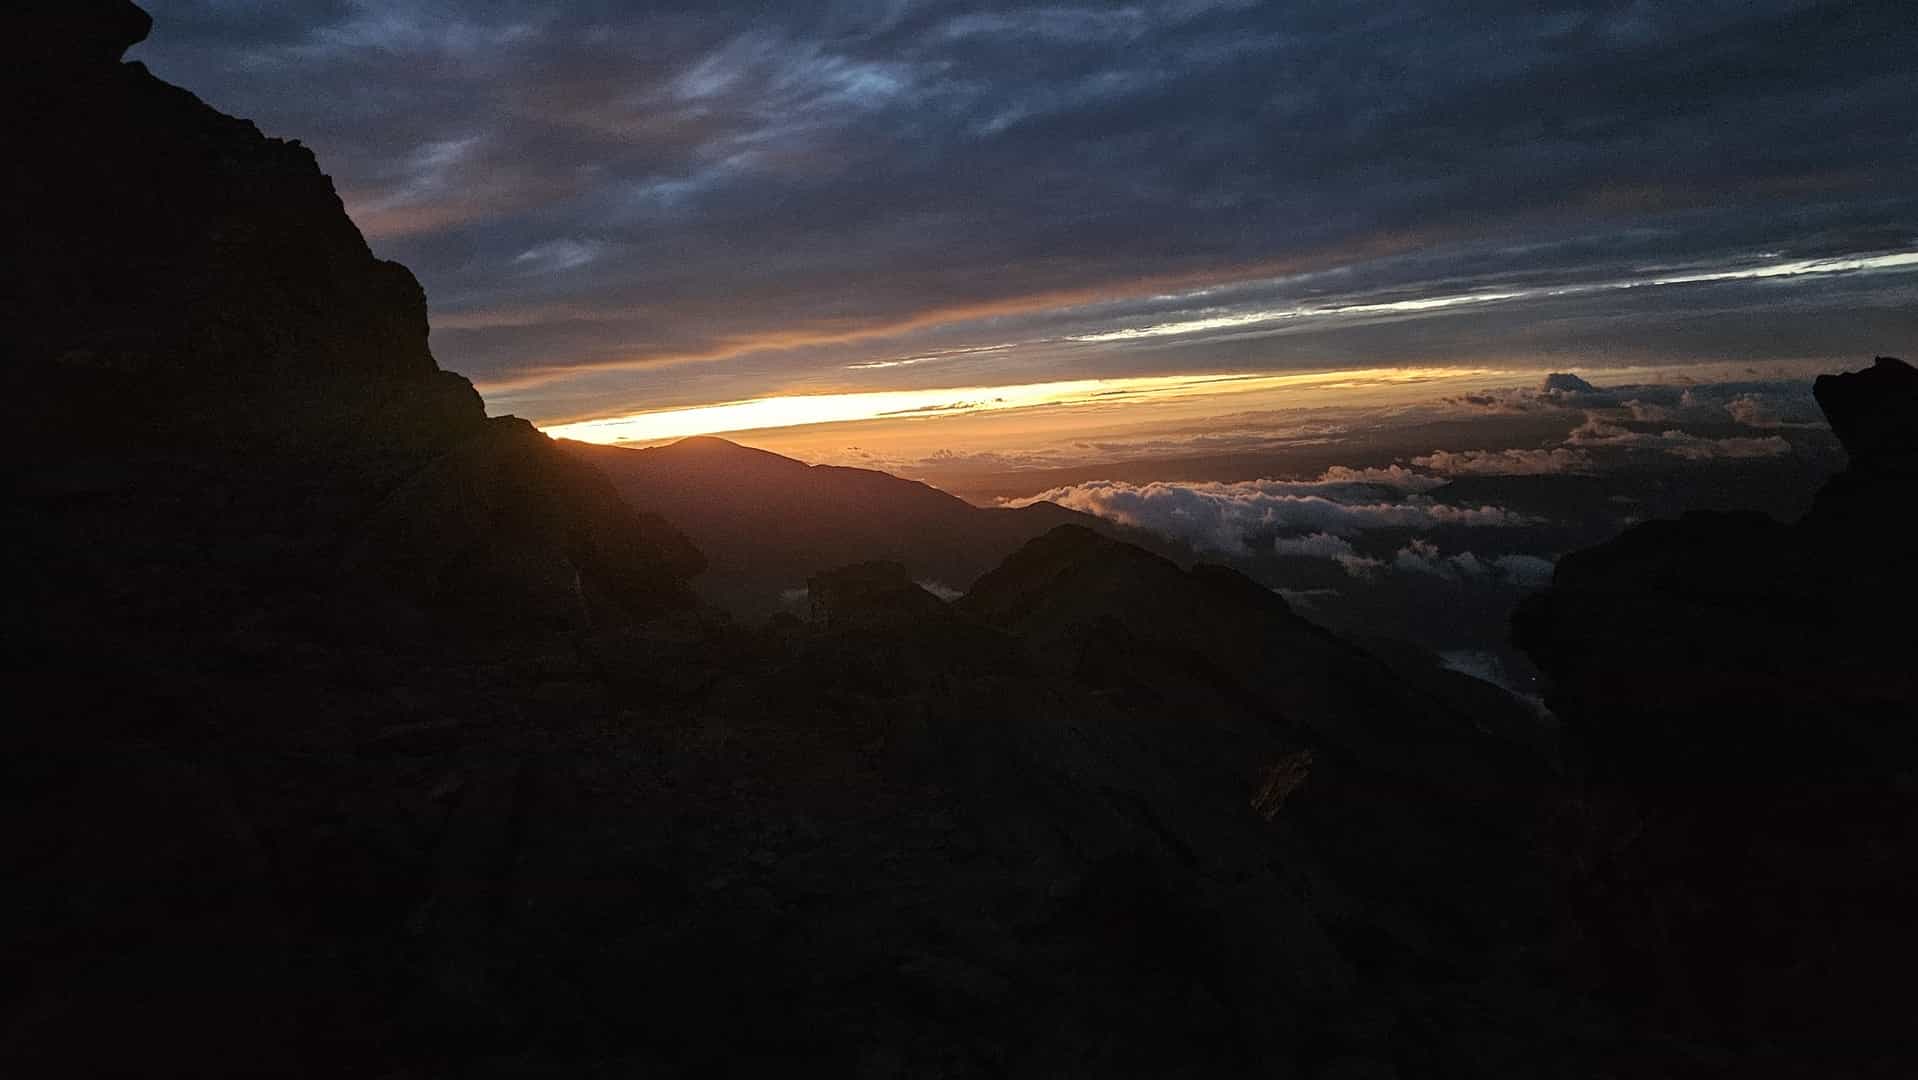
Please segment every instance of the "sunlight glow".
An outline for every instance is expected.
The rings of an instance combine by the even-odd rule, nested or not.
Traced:
[[[1192,397],[1276,390],[1350,390],[1367,386],[1389,386],[1484,374],[1485,368],[1382,368],[1277,374],[1206,374],[1076,380],[1014,385],[781,396],[583,421],[542,428],[550,436],[594,443],[647,443],[708,434],[870,420],[927,420],[950,416],[1045,408],[1098,409]]]

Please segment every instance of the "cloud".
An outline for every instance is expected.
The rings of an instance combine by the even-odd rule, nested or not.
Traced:
[[[1813,397],[1809,378],[1714,381],[1684,386],[1652,385],[1623,388],[1621,392],[1631,394],[1619,403],[1633,421],[1651,424],[1690,425],[1718,425],[1731,422],[1757,428],[1807,428],[1823,426],[1822,413]]]
[[[1814,403],[1801,391],[1789,397],[1749,392],[1740,394],[1724,404],[1725,412],[1737,422],[1749,427],[1760,428],[1802,428],[1821,427],[1825,425]]]
[[[1824,426],[1821,413],[1810,392],[1810,379],[1731,380],[1682,385],[1671,383],[1643,383],[1600,388],[1574,376],[1557,374],[1548,376],[1540,388],[1511,387],[1491,388],[1445,399],[1449,404],[1475,411],[1509,414],[1525,414],[1575,410],[1585,414],[1585,420],[1615,424],[1716,425],[1732,422],[1755,428],[1812,428]]]
[[[1416,539],[1399,549],[1389,561],[1364,555],[1348,539],[1323,532],[1306,535],[1275,539],[1272,549],[1276,556],[1324,559],[1338,564],[1348,575],[1366,581],[1377,581],[1385,570],[1434,577],[1454,584],[1481,583],[1520,588],[1538,588],[1550,583],[1554,569],[1554,561],[1533,554],[1513,553],[1486,558],[1469,551],[1446,555],[1428,540]]]
[[[1445,668],[1500,687],[1531,706],[1543,718],[1549,718],[1550,714],[1534,688],[1518,685],[1510,676],[1503,661],[1494,653],[1482,650],[1454,649],[1440,652],[1440,662]]]
[[[1386,467],[1356,468],[1335,465],[1327,469],[1319,478],[1319,484],[1373,484],[1414,492],[1429,491],[1444,484],[1446,480],[1416,472],[1401,465],[1394,464]],[[1416,459],[1413,464],[1423,464]]]
[[[1537,387],[1496,387],[1456,396],[1446,399],[1452,404],[1478,410],[1500,413],[1528,413],[1562,409],[1612,407],[1620,404],[1619,391],[1598,387],[1581,377],[1571,373],[1552,373],[1543,377]]]
[[[1323,601],[1335,601],[1342,596],[1339,590],[1328,588],[1293,589],[1281,587],[1272,589],[1286,600],[1291,607],[1300,612],[1318,611]]]
[[[1392,568],[1401,572],[1432,575],[1453,582],[1484,579],[1489,572],[1487,566],[1471,552],[1464,552],[1448,556],[1441,554],[1435,546],[1424,540],[1415,540],[1397,552],[1392,561]]]
[[[1562,447],[1545,449],[1529,449],[1438,451],[1411,460],[1414,465],[1445,476],[1487,475],[1492,476],[1548,475],[1561,473],[1590,471],[1594,464],[1589,454],[1579,450]]]
[[[1642,422],[1669,422],[1677,419],[1677,411],[1669,406],[1646,401],[1635,398],[1623,402],[1623,407],[1629,411],[1632,419]]]
[[[1374,576],[1384,565],[1382,561],[1359,554],[1349,540],[1321,532],[1299,537],[1280,538],[1274,541],[1273,550],[1274,555],[1326,559],[1337,563],[1350,575],[1363,578]]]
[[[1598,417],[1591,417],[1567,438],[1568,445],[1596,449],[1648,451],[1662,453],[1690,461],[1740,460],[1780,456],[1791,452],[1791,444],[1781,436],[1712,438],[1695,435],[1675,428],[1657,432],[1635,431]]]
[[[1772,427],[1780,425],[1780,420],[1771,403],[1755,395],[1741,395],[1725,405],[1727,413],[1740,423],[1754,427]]]
[[[601,246],[593,242],[571,239],[560,239],[534,246],[513,257],[513,263],[523,268],[526,273],[559,273],[579,268],[594,262],[601,253]]]
[[[1780,456],[1791,452],[1791,443],[1779,436],[1756,438],[1737,437],[1716,439],[1701,438],[1674,431],[1668,431],[1660,434],[1660,439],[1665,441],[1666,452],[1683,459],[1697,461],[1747,459]]]
[[[1793,452],[1792,444],[1781,435],[1720,435],[1727,423],[1760,430],[1824,427],[1806,380],[1734,381],[1690,385],[1644,384],[1602,390],[1574,376],[1549,375],[1539,391],[1508,387],[1450,400],[1473,408],[1512,413],[1578,409],[1584,417],[1559,446],[1541,449],[1442,451],[1411,459],[1413,465],[1439,475],[1538,475],[1594,471],[1631,460],[1632,454],[1659,454],[1691,462],[1738,461],[1781,456]]]
[[[1502,527],[1535,524],[1537,519],[1497,506],[1452,506],[1415,494],[1398,501],[1381,500],[1363,485],[1349,486],[1339,482],[1296,482],[1265,480],[1245,482],[1158,482],[1143,484],[1102,480],[1049,490],[1013,505],[1047,501],[1183,541],[1203,551],[1240,555],[1251,553],[1248,537],[1264,532],[1319,532],[1342,538],[1367,530],[1390,528],[1424,530],[1441,526]]]
[[[1529,588],[1549,584],[1553,570],[1553,561],[1538,556],[1515,553],[1485,559],[1469,551],[1445,554],[1429,541],[1416,539],[1396,552],[1391,563],[1394,570],[1405,573],[1428,575],[1456,584],[1486,582]]]
[[[964,591],[931,579],[924,579],[914,582],[919,587],[942,601],[950,603],[964,595]]]
[[[1507,582],[1522,587],[1541,587],[1550,584],[1555,568],[1553,560],[1531,555],[1514,553],[1497,557],[1492,563]]]
[[[1529,413],[1560,406],[1542,397],[1537,391],[1523,388],[1495,388],[1458,395],[1445,399],[1447,403],[1472,409],[1505,414]]]

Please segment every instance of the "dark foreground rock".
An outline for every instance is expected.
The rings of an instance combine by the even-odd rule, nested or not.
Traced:
[[[1917,1048],[1885,991],[1918,964],[1918,938],[1910,918],[1918,891],[1910,860],[1918,833],[1918,670],[1911,662],[1911,616],[1918,603],[1917,540],[1903,519],[1918,471],[1911,434],[1918,429],[1918,371],[1882,357],[1868,371],[1819,378],[1814,391],[1852,462],[1821,491],[1810,515],[1788,526],[1758,515],[1700,514],[1638,526],[1605,545],[1562,559],[1551,589],[1522,607],[1514,623],[1521,643],[1552,680],[1549,702],[1564,721],[1588,786],[1564,825],[1572,833],[1570,883],[1591,970],[1637,1015],[1687,1037],[1728,1047],[1747,1075],[1895,1075],[1909,1067]]]

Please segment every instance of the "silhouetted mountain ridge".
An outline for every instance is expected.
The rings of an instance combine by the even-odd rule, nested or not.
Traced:
[[[18,609],[23,620],[72,605],[73,588],[179,590],[154,607],[193,615],[210,628],[269,609],[293,609],[301,620],[334,606],[357,633],[379,635],[391,617],[444,605],[443,579],[486,547],[486,580],[515,606],[551,614],[568,608],[571,625],[646,615],[691,601],[683,585],[698,563],[673,529],[592,491],[606,484],[514,419],[488,420],[471,384],[433,361],[423,291],[406,268],[374,257],[309,150],[218,112],[118,55],[146,33],[146,15],[126,2],[34,3],[13,12],[28,59],[3,76],[11,106],[0,205],[11,250],[0,275],[0,312],[12,346],[0,398],[9,479],[42,510],[10,539],[18,565],[41,565]],[[499,530],[482,518],[435,519],[419,498],[424,486],[487,484],[460,471],[471,468],[539,475],[540,481],[489,486]],[[438,532],[407,556],[405,571],[376,566],[397,548],[360,534],[369,527],[383,534]],[[273,536],[270,558],[257,538],[236,544],[224,531],[244,519]],[[171,566],[127,583],[125,565]],[[66,529],[89,528],[89,543],[76,549]],[[379,580],[363,608],[352,591]]]
[[[350,425],[358,430],[329,449],[414,455],[476,431],[485,413],[466,380],[438,370],[429,351],[424,293],[406,268],[374,258],[309,151],[298,143],[264,137],[251,123],[225,116],[133,63],[117,63],[120,51],[145,36],[146,17],[129,3],[62,5],[33,0],[10,16],[26,24],[15,45],[39,61],[14,65],[3,77],[14,120],[5,138],[13,166],[0,175],[0,211],[11,248],[4,270],[5,319],[14,353],[0,402],[10,434],[23,438],[84,430],[91,441],[157,443],[179,438],[203,447],[216,437],[236,451],[312,446]]]
[[[562,442],[570,452],[602,469],[632,504],[657,512],[683,530],[706,555],[709,566],[696,585],[707,599],[743,615],[762,615],[781,606],[783,596],[801,588],[812,574],[853,563],[874,561],[899,562],[916,578],[961,591],[1021,544],[1059,525],[1077,524],[1190,561],[1191,554],[1160,538],[1045,502],[1017,508],[981,508],[920,482],[869,469],[809,464],[714,437],[697,437],[646,450]]]

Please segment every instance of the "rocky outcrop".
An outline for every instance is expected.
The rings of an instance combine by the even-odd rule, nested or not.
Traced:
[[[1843,560],[1837,550],[1863,535],[1873,536],[1874,554],[1847,566],[1847,574],[1856,575],[1854,594],[1860,600],[1872,592],[1894,605],[1910,594],[1909,586],[1892,559],[1909,556],[1914,549],[1909,528],[1907,500],[1918,472],[1918,435],[1912,419],[1918,416],[1918,371],[1899,359],[1879,356],[1872,367],[1856,372],[1822,376],[1813,385],[1816,398],[1850,457],[1849,466],[1821,488],[1810,513],[1800,525],[1803,532]],[[1900,620],[1900,613],[1882,604],[1881,619]]]
[[[1907,472],[1918,470],[1918,430],[1912,423],[1918,415],[1918,371],[1898,358],[1877,357],[1872,367],[1861,371],[1819,376],[1812,387],[1815,397],[1850,458],[1851,469],[1868,471],[1897,470]]]
[[[1918,962],[1918,941],[1906,915],[1918,892],[1899,865],[1918,838],[1918,678],[1910,661],[1909,621],[1918,604],[1917,541],[1905,521],[1918,412],[1918,372],[1882,357],[1869,370],[1817,379],[1816,397],[1853,461],[1821,491],[1810,515],[1789,525],[1754,514],[1701,514],[1639,525],[1608,543],[1561,559],[1551,589],[1525,603],[1514,618],[1515,636],[1550,679],[1547,701],[1564,722],[1586,790],[1578,812],[1567,814],[1569,886],[1593,970],[1634,1008],[1685,1037],[1735,1047],[1740,1071],[1773,1074],[1843,1059],[1865,1072],[1903,1059],[1902,1028],[1874,990]]]

